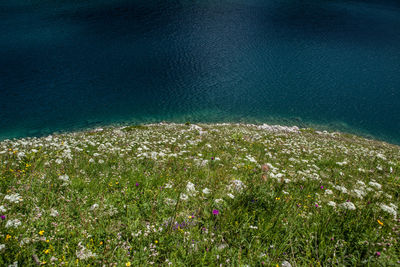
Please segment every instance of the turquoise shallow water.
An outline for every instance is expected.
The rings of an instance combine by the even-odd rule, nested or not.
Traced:
[[[164,121],[186,122],[262,122],[326,128],[361,134],[400,144],[400,4],[396,1],[358,0],[343,0],[321,1],[314,0],[294,1],[285,0],[153,1],[92,0],[84,1],[20,1],[2,0],[0,7],[0,139],[16,137],[45,135],[57,131],[67,131],[116,123],[144,123]]]

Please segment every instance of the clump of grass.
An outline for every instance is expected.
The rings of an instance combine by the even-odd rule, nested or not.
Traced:
[[[202,125],[161,124],[100,129],[93,131],[5,141],[0,143],[0,266],[18,262],[20,266],[41,264],[58,265],[116,265],[120,266],[165,265],[248,265],[252,266],[267,265],[393,265],[399,264],[400,247],[398,241],[400,222],[398,218],[400,171],[400,150],[398,146],[347,135],[286,127],[224,124]]]

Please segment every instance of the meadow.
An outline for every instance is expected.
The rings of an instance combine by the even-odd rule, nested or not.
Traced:
[[[47,137],[6,140],[0,142],[0,266],[25,266],[44,265],[67,266],[262,266],[398,266],[400,262],[400,220],[397,213],[400,202],[400,147],[395,145],[347,134],[281,126],[236,124],[161,124],[109,127],[87,131],[52,135]]]

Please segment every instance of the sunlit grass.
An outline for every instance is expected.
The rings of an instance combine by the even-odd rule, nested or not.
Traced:
[[[368,140],[354,136],[293,128],[249,125],[189,125],[163,124],[100,129],[93,131],[7,141],[0,142],[0,216],[0,266],[17,262],[21,266],[40,264],[52,265],[115,265],[119,266],[168,265],[176,266],[191,265],[255,266],[352,265],[399,265],[400,248],[398,241],[400,226],[398,216],[400,176],[400,148],[386,143]]]

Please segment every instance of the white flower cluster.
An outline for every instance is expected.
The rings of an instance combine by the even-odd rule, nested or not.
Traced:
[[[390,206],[384,204],[380,204],[381,209],[386,212],[390,213],[392,215],[396,218],[397,216],[397,206],[393,204],[388,205]]]
[[[92,257],[96,257],[97,255],[89,250],[83,246],[81,245],[81,241],[78,245],[81,249],[78,251],[76,251],[76,255],[78,259],[83,260],[84,260],[88,259]]]
[[[11,228],[9,227],[16,228],[21,225],[21,221],[17,219],[13,219],[15,220],[8,220],[5,226],[7,228]]]
[[[344,209],[351,210],[355,210],[356,208],[356,206],[351,202],[345,202],[339,205],[339,206]]]
[[[4,198],[4,200],[7,200],[11,202],[12,203],[18,203],[22,201],[22,197],[17,193],[16,194],[8,195],[7,194]]]

